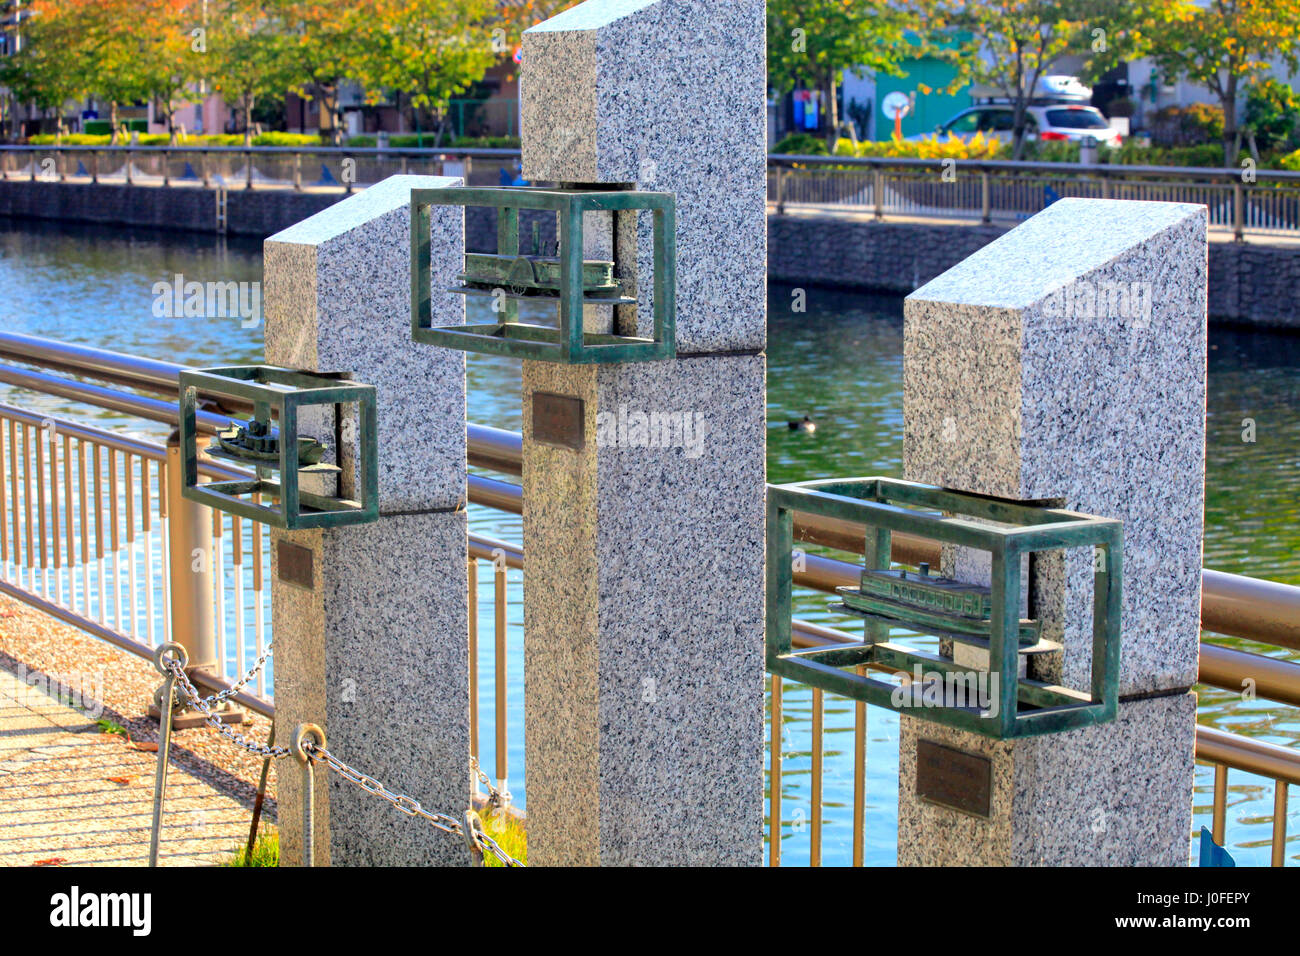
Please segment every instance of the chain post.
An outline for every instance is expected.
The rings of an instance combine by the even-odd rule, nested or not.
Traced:
[[[296,728],[292,743],[292,751],[302,765],[303,775],[303,827],[302,840],[303,866],[314,867],[314,752],[326,750],[326,733],[317,725],[305,722]]]
[[[174,643],[164,643],[155,650],[153,660],[156,668],[165,678],[158,692],[157,701],[160,714],[158,752],[153,800],[153,810],[148,865],[155,868],[158,864],[163,810],[167,781],[168,761],[172,727],[172,719],[178,668],[182,674],[187,661],[187,655],[184,647]],[[172,662],[179,666],[173,668]]]

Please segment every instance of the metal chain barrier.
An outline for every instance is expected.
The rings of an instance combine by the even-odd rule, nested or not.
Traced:
[[[204,699],[209,705],[214,707],[220,705],[238,693],[251,681],[256,677],[272,654],[272,644],[268,644],[265,651],[242,678],[230,687]]]
[[[464,839],[477,865],[481,865],[486,851],[506,867],[525,867],[524,863],[508,854],[486,831],[477,813],[469,809],[463,822],[449,815],[427,811],[415,798],[391,790],[374,778],[362,773],[336,757],[326,748],[324,732],[316,725],[304,724],[297,729],[291,747],[262,744],[235,732],[222,722],[215,708],[253,677],[269,656],[270,647],[242,681],[222,693],[202,698],[184,670],[186,652],[177,644],[163,644],[155,654],[155,665],[166,680],[161,694],[170,699],[172,686],[181,703],[199,712],[207,725],[235,745],[248,752],[265,758],[296,757],[304,766],[304,861],[311,866],[313,859],[313,763],[320,762],[366,792],[384,799],[405,814],[423,819],[439,831]],[[160,786],[156,786],[153,845],[156,849],[160,833],[162,797],[166,777],[167,747],[160,744],[158,773]],[[489,804],[495,812],[504,812],[511,796],[496,789],[472,757],[469,767],[489,792]],[[171,703],[167,699],[161,709],[168,729],[160,732],[161,739],[169,742]]]

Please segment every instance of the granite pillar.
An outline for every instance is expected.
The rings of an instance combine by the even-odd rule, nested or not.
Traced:
[[[371,524],[272,534],[277,726],[283,742],[302,721],[324,727],[332,754],[435,812],[461,815],[470,805],[466,483],[464,355],[453,350],[413,346],[410,339],[409,206],[410,189],[460,185],[459,178],[395,175],[271,237],[265,242],[266,362],[321,371],[342,371],[377,388],[380,520]],[[314,842],[317,865],[443,865],[468,863],[465,845],[317,765]],[[446,289],[463,262],[463,209],[441,206],[432,210],[433,289]],[[301,863],[301,780],[296,763],[279,764],[279,816],[282,866]],[[280,576],[282,554],[309,551],[313,576],[308,587]],[[464,323],[462,299],[435,291],[432,305],[438,325]],[[339,453],[341,492],[348,493],[352,472],[344,428]]]
[[[904,715],[900,737],[899,864],[1187,865],[1189,857],[1196,697],[1188,691],[1197,676],[1204,491],[1207,243],[1205,207],[1187,204],[1062,199],[910,295],[904,307],[904,477],[963,491],[1052,504],[1124,521],[1122,636],[1119,717],[1111,724],[1012,742],[991,741]],[[1028,676],[1086,690],[1089,670],[1093,555],[1076,550],[1039,557],[1028,569],[1025,601],[1061,651],[1029,658]],[[917,740],[923,738],[991,759],[993,789],[989,819],[961,813],[917,796]],[[943,573],[986,584],[987,561],[948,547]],[[958,647],[957,661],[986,667],[979,651]]]
[[[763,855],[763,565],[765,506],[765,7],[762,0],[716,3],[693,0],[590,0],[524,33],[523,170],[525,178],[571,184],[614,184],[675,194],[677,222],[677,358],[658,362],[583,366],[523,363],[526,735],[530,863],[545,865],[760,865]],[[612,319],[616,331],[648,333],[652,290],[649,216],[632,213],[612,217],[607,227],[621,265],[619,276],[639,304],[618,308]],[[537,433],[532,409],[538,393],[581,400],[580,441],[562,446]]]

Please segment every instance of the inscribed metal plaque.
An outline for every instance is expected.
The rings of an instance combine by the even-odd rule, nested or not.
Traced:
[[[916,758],[917,762],[915,792],[918,798],[959,811],[987,819],[991,813],[992,763],[988,758],[922,739],[917,742]]]
[[[277,576],[280,581],[310,590],[314,588],[313,552],[307,548],[281,539],[277,544]]]
[[[545,392],[533,392],[532,397],[532,438],[539,443],[580,451],[585,447],[584,426],[584,401],[578,398]]]

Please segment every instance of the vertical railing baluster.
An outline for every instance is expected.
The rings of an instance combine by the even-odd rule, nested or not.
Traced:
[[[93,488],[94,500],[94,519],[96,543],[96,566],[97,570],[96,585],[98,609],[98,620],[101,625],[106,625],[105,590],[104,586],[106,565],[103,520],[103,485],[101,461],[101,446],[97,443],[92,443],[92,466],[94,474]]]
[[[507,666],[506,656],[507,566],[504,555],[494,562],[495,658],[495,685],[496,761],[497,786],[503,793],[507,788],[508,765],[507,742],[507,692],[506,688]]]
[[[126,548],[128,567],[128,599],[126,603],[130,634],[138,638],[139,632],[137,621],[137,590],[134,478],[134,457],[128,453],[123,455],[124,477]]]
[[[1285,849],[1287,824],[1288,792],[1289,786],[1287,781],[1275,779],[1274,811],[1271,853],[1271,867],[1285,867]]]
[[[66,572],[68,588],[68,608],[75,608],[75,569],[76,561],[74,525],[72,443],[70,435],[64,434],[62,443],[63,447],[63,491],[64,497]]]
[[[79,498],[79,514],[82,611],[83,615],[89,618],[91,614],[90,606],[89,549],[86,444],[85,440],[78,440]]]
[[[6,453],[10,445],[10,441],[3,426],[4,419],[0,419],[0,577],[8,577],[9,550],[8,533],[8,514],[9,504],[5,481],[7,468],[6,463]]]
[[[170,497],[168,493],[168,482],[172,479],[169,473],[170,463],[166,458],[159,462],[159,481],[158,486],[161,562],[160,576],[162,584],[162,595],[161,618],[164,644],[170,642],[172,629],[170,609],[170,536]]]
[[[470,743],[471,757],[477,760],[479,756],[479,699],[478,676],[478,605],[477,560],[471,556],[467,563],[468,579],[468,611],[469,633],[468,653],[469,665],[469,691]],[[476,794],[481,788],[476,776],[473,783]]]
[[[35,460],[38,531],[38,550],[41,587],[39,593],[48,600],[49,594],[46,508],[45,439],[46,431],[44,425],[33,427],[31,434],[36,443],[31,457]]]
[[[107,453],[109,495],[108,502],[110,518],[110,527],[113,613],[116,631],[122,632],[122,620],[120,590],[120,569],[121,549],[118,504],[117,450],[110,447]],[[103,589],[101,585],[101,601],[103,598]]]
[[[1212,819],[1212,837],[1217,844],[1224,846],[1228,771],[1228,766],[1221,764],[1214,764],[1214,797]]]
[[[144,546],[146,615],[146,639],[150,646],[155,646],[155,613],[153,563],[153,537],[150,492],[151,471],[149,459],[141,458],[141,521]]]
[[[32,428],[24,422],[22,426],[23,448],[22,458],[23,466],[24,522],[24,533],[25,547],[24,564],[27,570],[27,586],[30,590],[35,591],[34,585],[36,569],[35,553],[31,458],[32,454]]]
[[[54,576],[53,600],[57,603],[62,603],[62,572],[59,497],[58,435],[57,429],[50,429],[47,440],[47,450],[49,457],[49,482],[51,525],[51,534],[50,543]]]
[[[824,692],[823,688],[813,687],[812,692],[812,769],[811,792],[810,847],[810,866],[821,867],[822,843],[822,793],[824,753]]]
[[[855,719],[854,740],[854,781],[852,854],[853,866],[861,868],[864,864],[866,771],[867,743],[866,737],[867,723],[866,703],[862,701],[855,701],[854,706]],[[866,667],[860,665],[856,669],[858,676],[866,676]]]
[[[256,657],[258,660],[265,651],[265,620],[263,562],[263,534],[261,522],[253,521],[252,526],[252,551],[253,581],[255,612],[255,625]],[[261,668],[256,679],[256,689],[259,696],[266,697],[265,676],[266,668]],[[253,494],[253,504],[259,504],[261,500],[260,494]]]
[[[214,629],[216,634],[217,659],[216,666],[218,674],[224,674],[228,654],[226,620],[224,542],[223,513],[215,509],[210,509],[212,525],[212,554],[204,557],[211,558],[212,564],[211,582],[215,611]]]
[[[237,516],[231,515],[233,574],[234,578],[236,629],[236,657],[235,680],[246,672],[246,652],[243,565],[243,521]],[[224,660],[219,673],[224,673]]]
[[[770,761],[769,784],[769,867],[780,867],[781,831],[782,741],[783,736],[782,717],[782,677],[772,673],[770,680]]]

